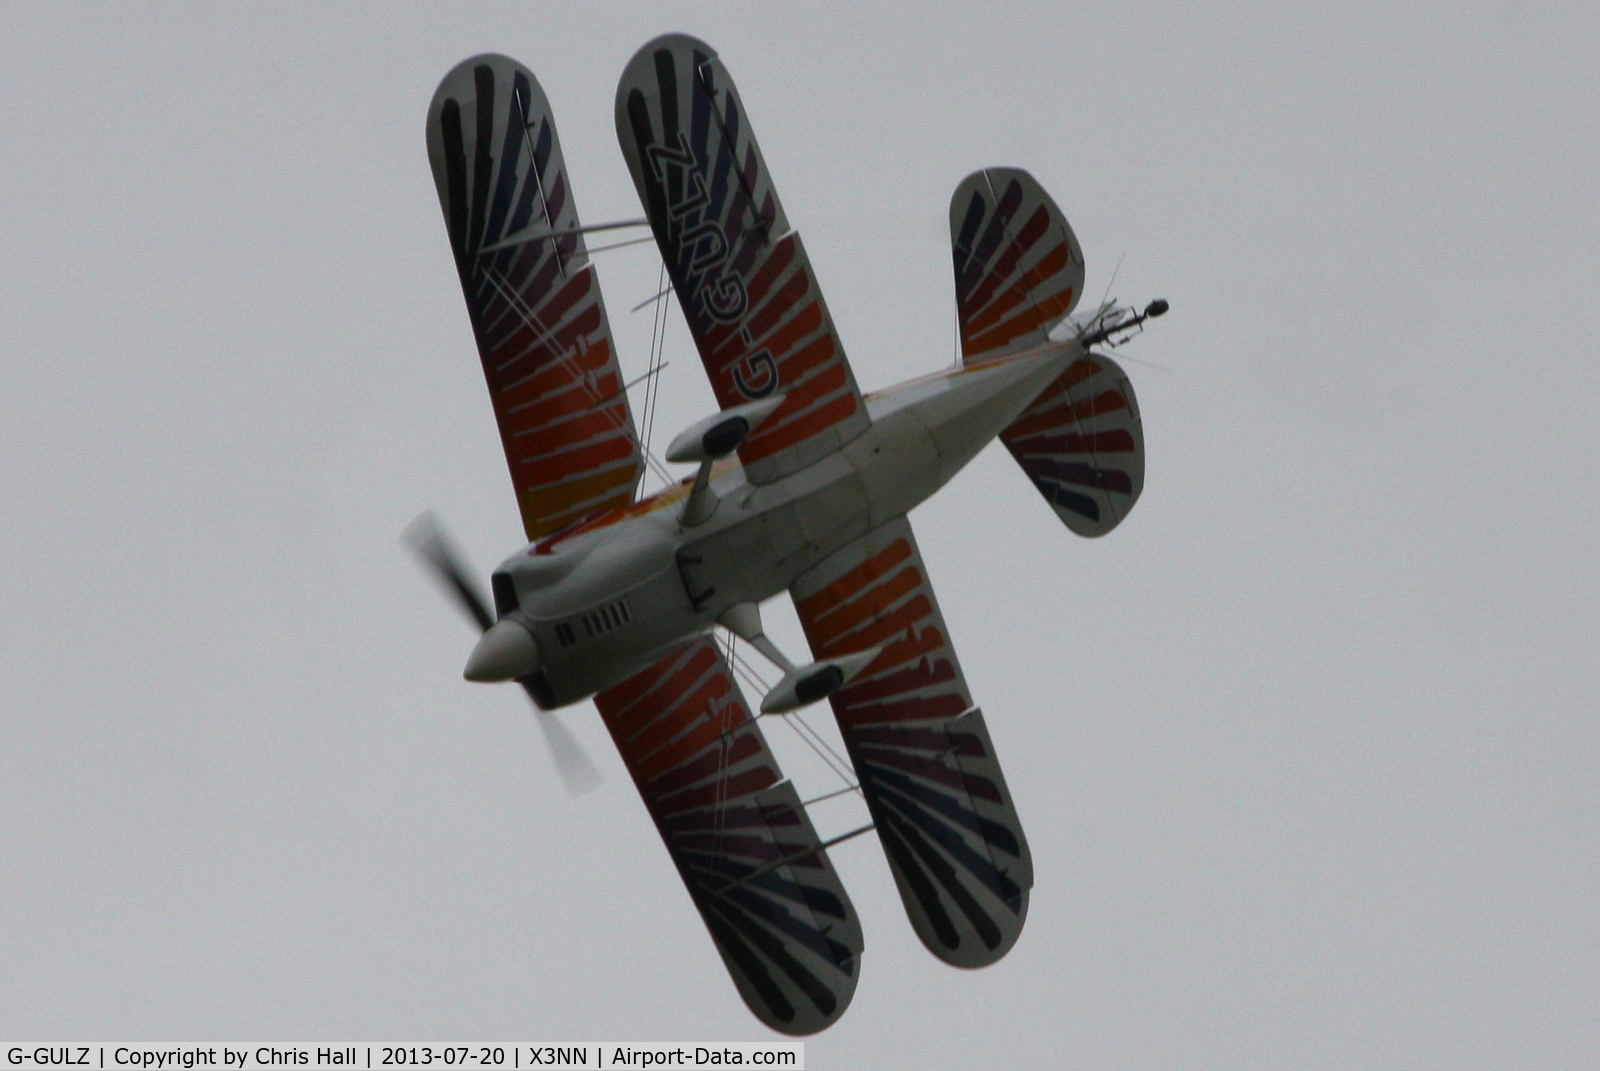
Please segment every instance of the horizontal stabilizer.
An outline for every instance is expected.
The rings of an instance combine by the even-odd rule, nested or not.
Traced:
[[[1062,212],[1030,173],[1017,168],[989,168],[969,175],[956,189],[949,209],[956,294],[964,362],[985,360],[1045,342],[1050,330],[1070,313],[1080,297],[1085,271],[1081,249]]]
[[[1080,536],[1095,537],[1110,531],[1127,516],[1143,489],[1145,461],[1142,428],[1134,392],[1125,373],[1117,363],[1102,353],[1089,352],[1072,364],[999,437],[1066,526]]]

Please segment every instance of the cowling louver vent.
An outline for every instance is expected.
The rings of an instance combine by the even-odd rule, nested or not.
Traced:
[[[560,622],[555,627],[557,638],[562,647],[568,647],[582,641],[597,638],[613,631],[631,622],[631,616],[626,599],[621,599]]]

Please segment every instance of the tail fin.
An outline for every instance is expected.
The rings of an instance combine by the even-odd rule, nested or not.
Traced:
[[[1046,341],[1049,331],[1070,313],[1081,295],[1084,272],[1083,254],[1063,214],[1031,174],[1016,168],[991,168],[973,173],[959,184],[951,200],[950,219],[956,290],[964,362],[984,360]]]
[[[1141,493],[1144,480],[1144,448],[1142,428],[1133,389],[1121,367],[1103,353],[1091,352],[1074,361],[999,437],[1068,528],[1080,536],[1095,537],[1110,531],[1128,514]]]

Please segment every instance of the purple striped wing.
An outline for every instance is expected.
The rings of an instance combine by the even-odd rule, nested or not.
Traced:
[[[791,783],[785,781],[713,640],[705,635],[674,650],[653,666],[597,696],[596,703],[686,886],[745,1002],[756,1016],[773,1029],[790,1034],[811,1034],[832,1024],[847,1008],[857,984],[863,940],[856,914]]]

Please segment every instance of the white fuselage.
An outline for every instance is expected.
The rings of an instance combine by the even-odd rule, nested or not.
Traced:
[[[540,669],[528,682],[542,706],[565,706],[620,682],[654,661],[661,651],[706,629],[735,603],[758,603],[790,587],[797,576],[855,538],[907,512],[932,495],[1008,425],[1083,349],[1075,340],[1047,345],[1003,360],[953,369],[912,381],[868,397],[869,428],[835,453],[778,481],[753,486],[736,463],[726,463],[711,478],[717,502],[709,517],[690,527],[681,523],[687,486],[679,485],[617,513],[611,524],[583,525],[525,548],[498,567],[514,585],[517,609],[502,613],[526,629],[537,645]]]

